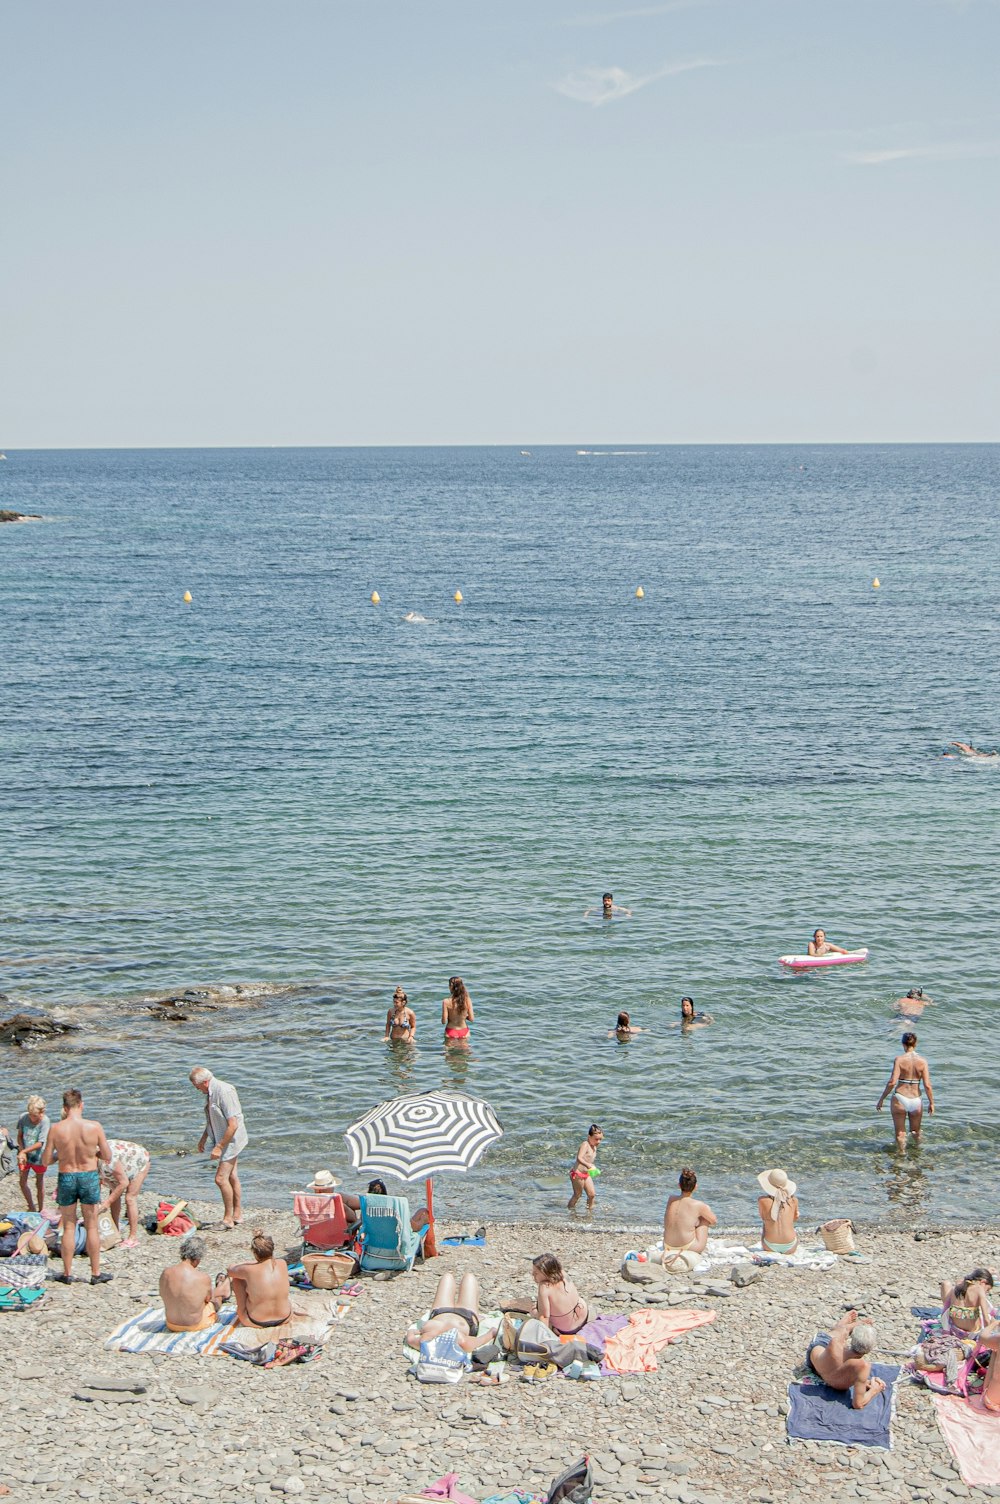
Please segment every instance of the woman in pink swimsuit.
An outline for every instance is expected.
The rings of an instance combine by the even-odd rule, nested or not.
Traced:
[[[452,1045],[460,1045],[467,1044],[470,1033],[469,1024],[474,1021],[473,1007],[466,987],[462,978],[454,976],[449,979],[450,996],[442,1001],[442,1022],[445,1027],[445,1042]]]

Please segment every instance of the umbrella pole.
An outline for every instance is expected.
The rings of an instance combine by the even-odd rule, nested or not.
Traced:
[[[424,1259],[436,1257],[438,1252],[436,1244],[435,1233],[433,1203],[433,1180],[429,1176],[426,1181],[426,1203],[429,1220],[428,1231],[424,1240],[423,1253]]]

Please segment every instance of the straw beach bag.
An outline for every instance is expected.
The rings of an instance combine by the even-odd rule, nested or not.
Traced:
[[[853,1235],[855,1230],[853,1222],[846,1218],[828,1220],[817,1229],[827,1250],[839,1255],[845,1255],[857,1251]]]
[[[354,1273],[356,1262],[352,1254],[341,1254],[305,1253],[302,1262],[310,1283],[314,1288],[330,1290],[337,1288]]]

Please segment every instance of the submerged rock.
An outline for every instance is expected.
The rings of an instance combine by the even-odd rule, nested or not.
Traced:
[[[23,1012],[15,1015],[0,1024],[0,1043],[21,1047],[32,1041],[58,1036],[78,1030],[77,1025],[56,1020],[39,1013]]]
[[[8,510],[0,510],[0,524],[5,523],[15,523],[30,520],[42,520],[40,514],[22,514],[16,511]]]

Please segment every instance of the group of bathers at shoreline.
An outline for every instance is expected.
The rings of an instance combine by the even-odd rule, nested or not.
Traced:
[[[442,1000],[441,1014],[445,1043],[453,1047],[467,1047],[470,1040],[470,1026],[475,1020],[472,1002],[462,977],[454,976],[449,979],[449,996]],[[383,1041],[394,1045],[415,1043],[417,1025],[416,1016],[405,991],[400,985],[396,987],[391,1007],[387,1012]]]

